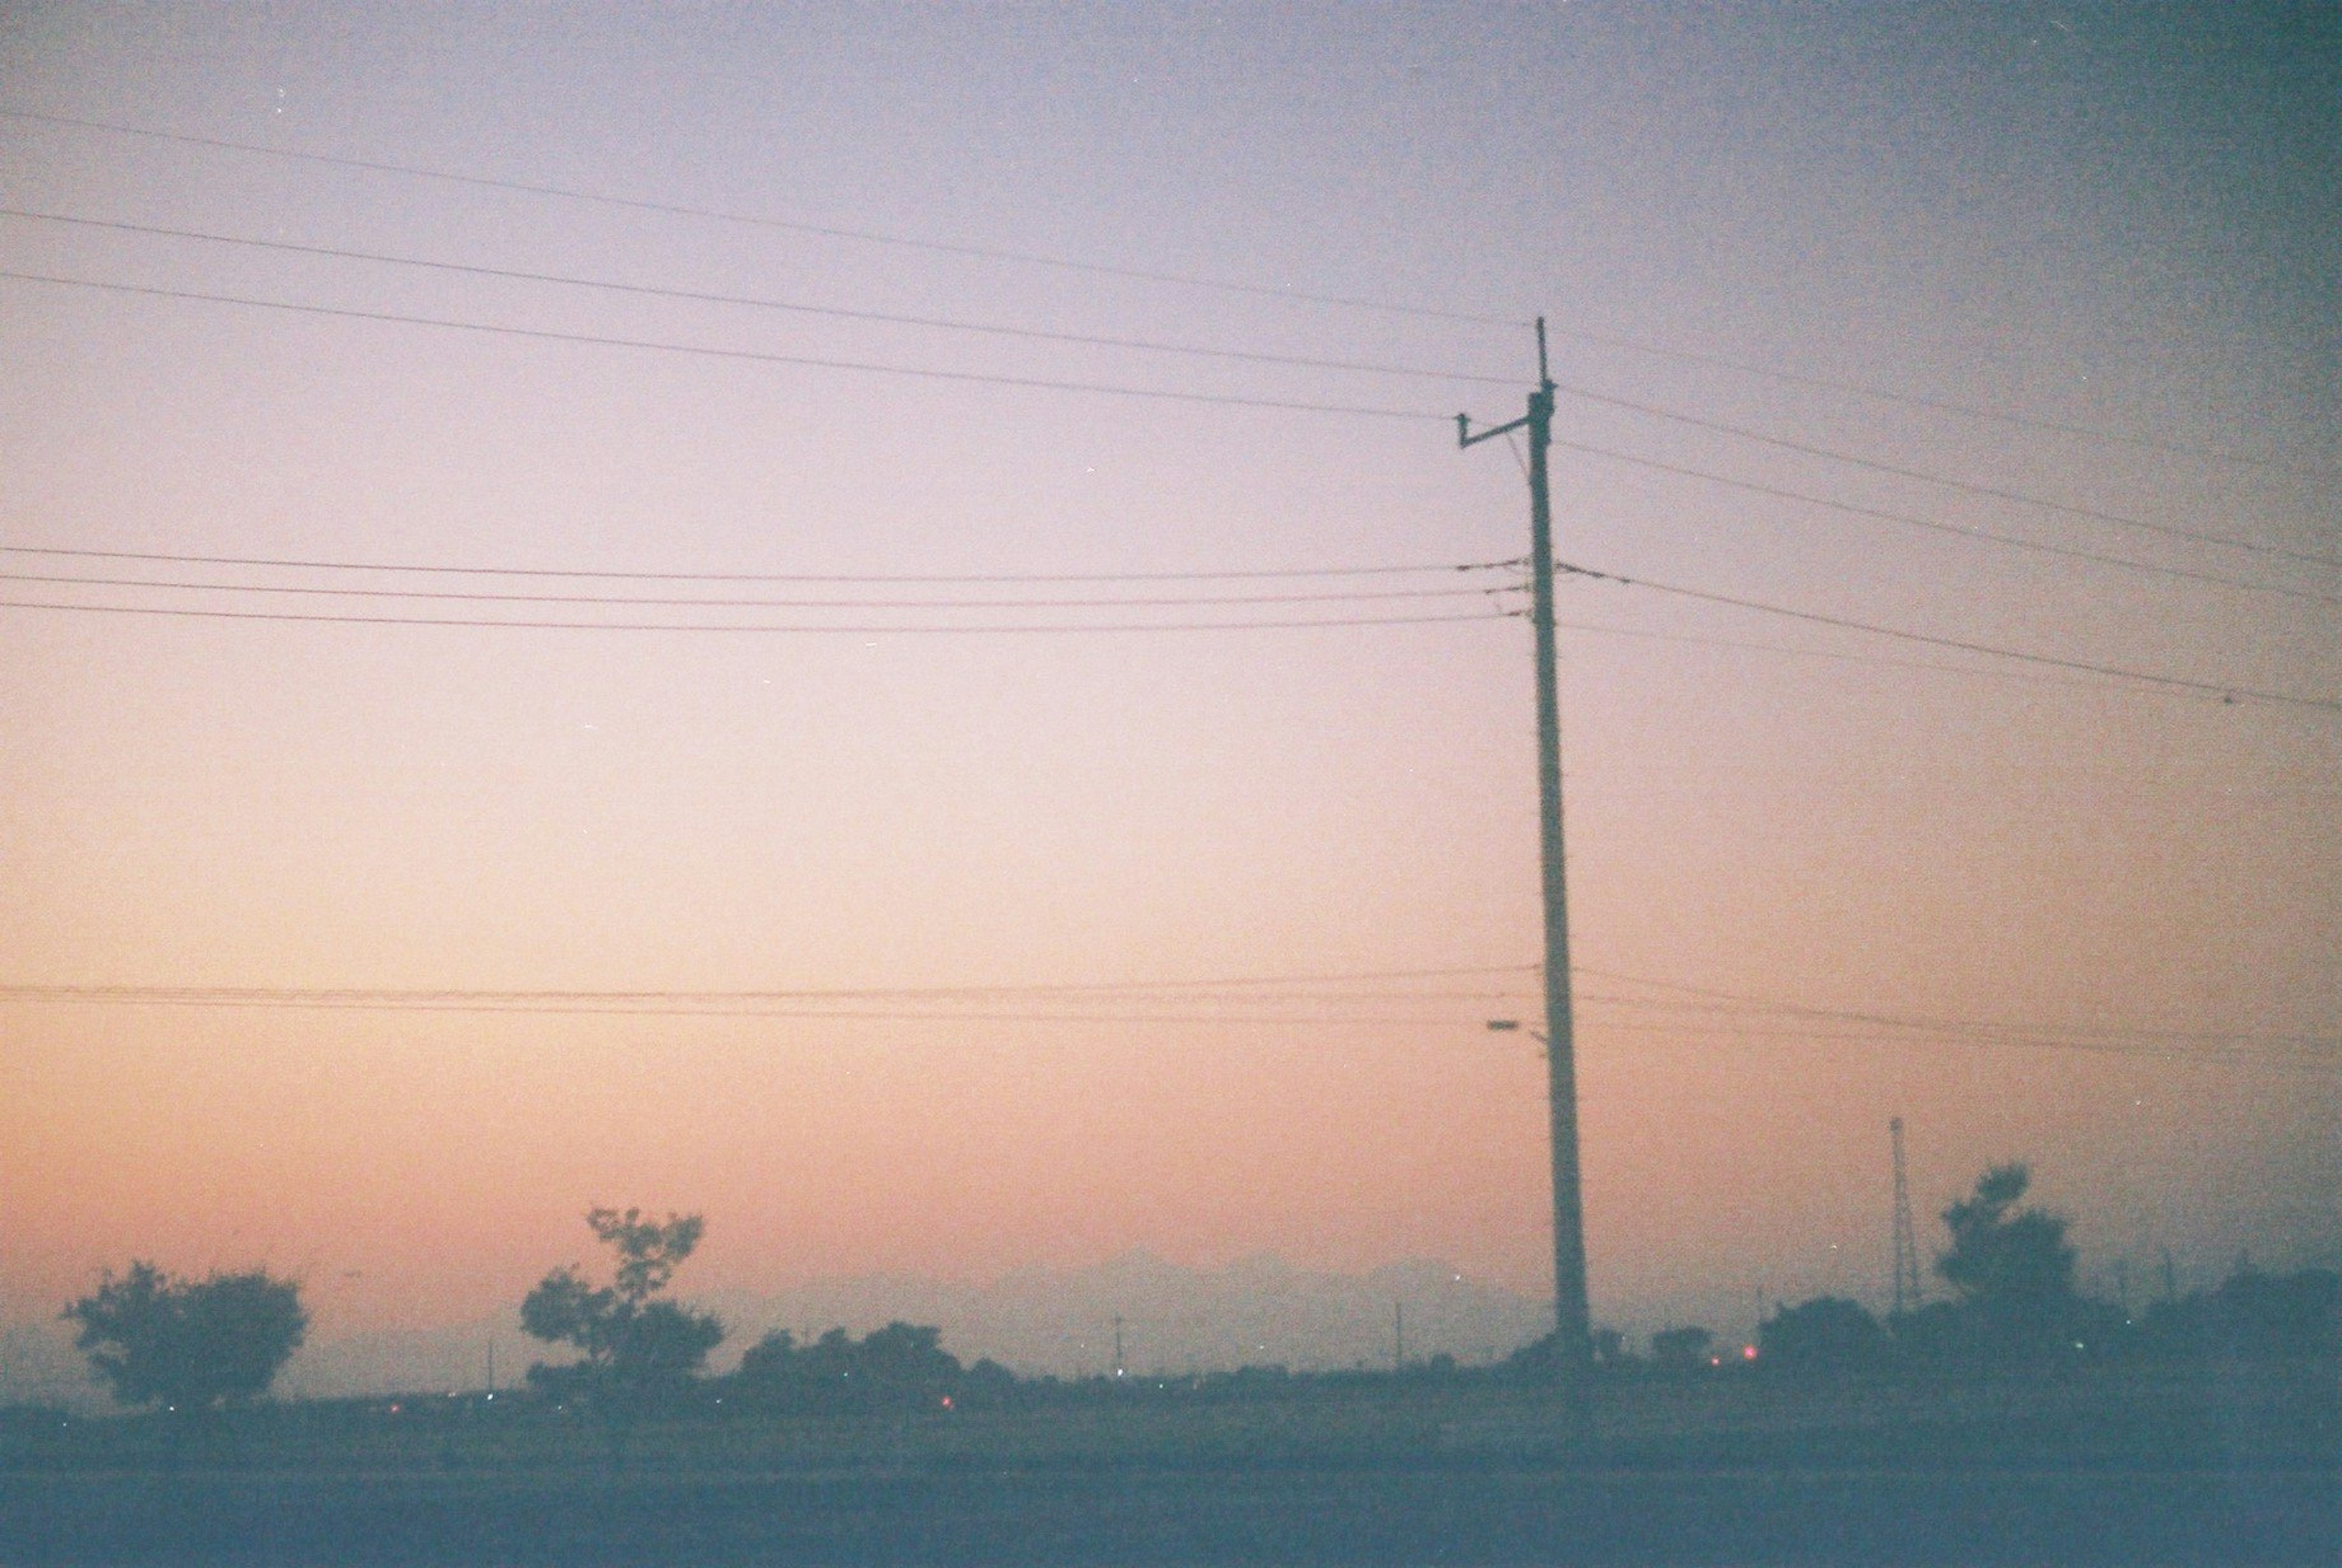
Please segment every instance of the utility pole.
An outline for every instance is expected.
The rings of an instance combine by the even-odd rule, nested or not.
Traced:
[[[1584,1233],[1564,850],[1556,650],[1553,600],[1553,557],[1547,469],[1556,386],[1549,375],[1544,318],[1537,318],[1538,386],[1529,394],[1526,416],[1475,434],[1467,414],[1456,415],[1459,448],[1525,428],[1528,440],[1532,587],[1538,743],[1546,1041],[1554,1219],[1557,1368],[1564,1385],[1574,1394],[1584,1391],[1590,1374],[1592,1353]]]

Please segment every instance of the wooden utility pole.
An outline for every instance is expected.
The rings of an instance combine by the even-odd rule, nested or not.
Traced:
[[[1584,1234],[1565,866],[1548,462],[1556,386],[1549,375],[1545,321],[1537,318],[1538,386],[1529,394],[1525,417],[1475,433],[1466,414],[1456,415],[1460,448],[1523,429],[1527,434],[1531,517],[1532,619],[1535,634],[1545,952],[1544,968],[1554,1217],[1557,1371],[1566,1387],[1581,1392],[1591,1371],[1592,1351]]]

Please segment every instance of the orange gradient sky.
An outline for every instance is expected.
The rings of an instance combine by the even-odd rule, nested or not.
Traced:
[[[1884,1296],[1889,1116],[1907,1119],[1922,1226],[1989,1162],[2028,1157],[2100,1290],[2171,1249],[2199,1284],[2246,1252],[2281,1265],[2342,1260],[2342,717],[2336,36],[2287,37],[2255,8],[2020,5],[1880,15],[1768,8],[564,11],[368,16],[336,7],[23,8],[0,28],[1,269],[0,292],[0,546],[576,571],[868,574],[1216,573],[1504,562],[1526,549],[1521,477],[1498,444],[1456,453],[1451,414],[1516,415],[1542,310],[1565,385],[2080,509],[2051,511],[1564,396],[1561,441],[2151,568],[1997,545],[1566,449],[1555,454],[1559,554],[1603,571],[1949,637],[2311,700],[2234,702],[1858,634],[1606,583],[1563,582],[1563,693],[1594,1310],[1606,1323],[1745,1315],[1750,1294]],[[1430,1256],[1532,1294],[1551,1290],[1542,1064],[1486,1019],[1532,1016],[1538,919],[1528,631],[1517,619],[1314,629],[1031,634],[594,631],[238,621],[0,607],[0,1323],[36,1320],[128,1258],[300,1273],[327,1332],[475,1318],[583,1253],[590,1203],[706,1213],[693,1287],[753,1290],[878,1270],[966,1281],[1146,1249],[1199,1265],[1264,1252],[1334,1271]],[[995,987],[1431,971],[1298,1004],[848,1005],[874,1016],[596,1015],[99,1004],[26,993],[58,986],[695,991]],[[1157,355],[499,280],[57,223],[58,215],[961,321],[1522,377],[1513,387]],[[589,203],[75,126],[33,114],[1486,318],[1436,320]],[[248,591],[341,576],[5,554],[6,601],[312,610]],[[90,282],[926,370],[1394,409],[1405,418],[1218,405],[671,354],[96,289]],[[2019,415],[1985,420],[1730,368],[1736,364]],[[39,574],[245,584],[232,594],[24,582]],[[1291,615],[1471,611],[1469,598],[1282,610]],[[1092,585],[1098,596],[1278,590],[1210,581]],[[1952,1021],[1928,1034],[1824,1013]]]

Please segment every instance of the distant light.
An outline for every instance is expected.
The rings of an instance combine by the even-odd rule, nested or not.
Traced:
[[[1753,1361],[1758,1356],[1758,1351],[1755,1345],[1744,1345],[1743,1352],[1744,1360]]]
[[[947,1410],[953,1408],[953,1402],[950,1396],[946,1395],[941,1398],[940,1403],[941,1408]]]

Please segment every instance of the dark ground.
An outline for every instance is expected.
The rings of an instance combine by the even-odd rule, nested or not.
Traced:
[[[2331,1367],[2223,1378],[2113,1376],[1818,1388],[1752,1379],[1610,1387],[1578,1436],[1545,1395],[1484,1387],[1319,1391],[1212,1406],[1137,1398],[1005,1412],[816,1420],[735,1420],[644,1432],[624,1471],[611,1472],[589,1428],[465,1402],[248,1413],[243,1427],[196,1435],[174,1467],[152,1424],[80,1422],[71,1430],[13,1432],[0,1453],[0,1563],[2342,1563],[2342,1433]]]

